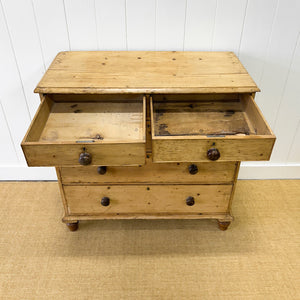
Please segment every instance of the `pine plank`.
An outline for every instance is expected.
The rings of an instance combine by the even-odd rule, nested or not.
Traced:
[[[117,51],[113,52],[107,51],[83,52],[60,52],[38,85],[34,92],[47,93],[160,93],[218,93],[253,92],[260,91],[238,59],[232,52],[145,52],[141,51],[123,52]]]
[[[198,169],[198,173],[191,175],[188,168],[191,163],[177,163],[159,164],[153,163],[151,155],[149,154],[145,165],[138,167],[107,167],[107,172],[103,175],[99,175],[97,171],[97,167],[65,167],[61,168],[61,179],[64,184],[118,184],[122,183],[131,184],[133,183],[138,184],[146,183],[151,184],[166,184],[170,183],[187,184],[231,184],[234,180],[236,166],[236,162],[224,162],[216,164],[206,163],[197,164]]]
[[[140,101],[121,102],[55,102],[46,95],[22,143],[22,147],[29,166],[52,166],[79,165],[78,159],[81,152],[88,152],[92,157],[91,165],[141,165],[145,163],[146,123],[146,109],[145,98],[140,97]]]
[[[136,185],[108,186],[64,186],[64,190],[68,205],[68,213],[72,215],[76,214],[83,215],[112,214],[117,213],[121,214],[136,213],[179,213],[183,214],[220,213],[227,213],[232,185],[172,185],[134,186]],[[110,206],[102,206],[100,202],[102,197],[110,197]],[[190,196],[195,198],[195,203],[192,207],[186,204],[186,198]]]
[[[207,154],[208,149],[213,148],[217,148],[221,154],[218,161],[269,160],[275,140],[275,137],[256,104],[251,96],[248,94],[241,96],[239,100],[213,101],[198,100],[194,101],[178,101],[168,102],[156,101],[156,95],[151,98],[151,104],[152,142],[153,158],[154,162],[192,162],[209,161]]]

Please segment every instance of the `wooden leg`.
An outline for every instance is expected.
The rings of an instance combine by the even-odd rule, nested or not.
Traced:
[[[70,223],[66,223],[66,224],[70,231],[75,231],[79,228],[78,227],[79,222],[77,221],[78,222]]]
[[[218,220],[218,225],[219,229],[223,231],[227,230],[227,229],[231,222],[229,221],[224,221]]]

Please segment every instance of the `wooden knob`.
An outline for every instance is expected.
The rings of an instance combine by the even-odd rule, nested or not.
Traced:
[[[189,164],[188,170],[189,168],[189,173],[192,175],[196,174],[197,172],[198,174],[198,169],[197,165],[193,164],[191,164],[190,166]]]
[[[78,160],[81,165],[87,165],[91,164],[92,158],[91,154],[90,154],[86,152],[82,152],[79,157],[79,160]]]
[[[195,202],[194,199],[194,197],[190,196],[186,198],[186,204],[189,206],[193,206]]]
[[[101,175],[104,175],[106,173],[107,169],[107,167],[105,166],[100,166],[97,168],[97,172]]]
[[[212,148],[207,151],[207,155],[208,159],[213,160],[211,161],[215,161],[219,159],[220,158],[220,154],[219,150],[215,148]]]
[[[108,206],[110,203],[110,198],[108,197],[103,197],[101,200],[101,205],[104,206]]]

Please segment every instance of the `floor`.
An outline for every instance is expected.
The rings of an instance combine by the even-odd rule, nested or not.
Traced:
[[[223,232],[217,229],[216,221],[210,220],[126,220],[81,222],[78,232],[69,232],[66,226],[61,223],[62,209],[57,182],[16,182],[0,183],[0,205],[1,209],[0,228],[0,299],[265,299],[300,299],[300,242],[299,236],[300,180],[280,180],[248,181],[238,181],[232,210],[235,219],[227,231]]]

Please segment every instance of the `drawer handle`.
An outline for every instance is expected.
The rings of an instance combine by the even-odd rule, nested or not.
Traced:
[[[197,165],[193,164],[191,164],[190,166],[189,164],[188,170],[189,168],[189,173],[192,175],[194,175],[198,173],[198,169]]]
[[[194,197],[190,196],[186,198],[186,204],[189,206],[193,206],[195,203]]]
[[[215,148],[212,148],[207,151],[207,155],[208,159],[213,160],[211,161],[215,161],[219,159],[220,158],[220,154],[219,150]]]
[[[107,167],[105,166],[100,166],[97,168],[97,172],[101,175],[104,175],[106,173],[107,169]]]
[[[101,200],[101,205],[104,206],[109,206],[110,202],[110,198],[108,197],[103,197]]]
[[[91,154],[90,154],[86,152],[82,152],[79,157],[79,160],[78,160],[81,165],[87,165],[91,164],[92,158]]]

